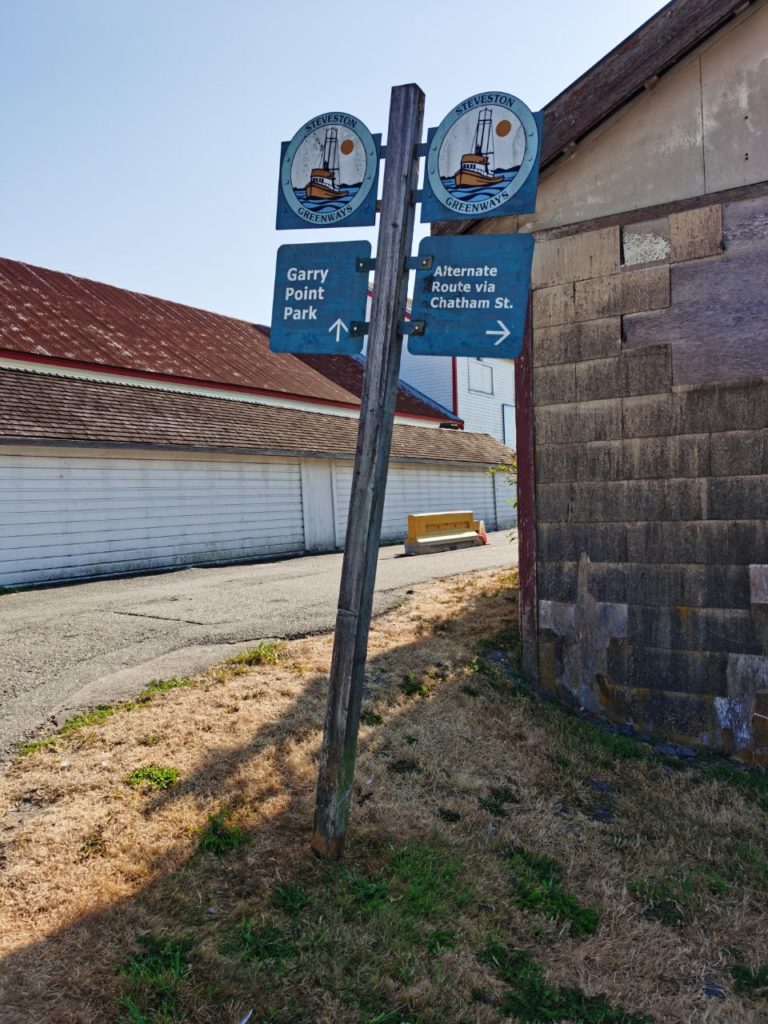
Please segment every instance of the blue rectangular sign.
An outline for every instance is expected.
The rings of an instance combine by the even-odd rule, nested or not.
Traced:
[[[421,355],[450,355],[510,359],[519,357],[522,347],[529,293],[534,241],[530,234],[509,235],[429,237],[420,242],[408,343],[409,352]]]
[[[364,340],[371,244],[365,240],[346,242],[284,245],[278,249],[270,342],[271,351],[278,352],[356,355],[361,352]]]

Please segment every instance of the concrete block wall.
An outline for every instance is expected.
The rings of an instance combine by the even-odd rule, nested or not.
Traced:
[[[744,269],[768,265],[768,198],[686,209],[643,225],[633,214],[632,223],[537,240],[533,282],[533,370],[538,610],[538,664],[540,684],[574,703],[647,732],[739,753],[747,759],[768,762],[768,308],[768,287],[761,293],[748,277],[740,299],[743,309],[759,315],[735,320],[731,314],[738,296],[724,303],[721,296]],[[718,357],[702,360],[701,349]]]

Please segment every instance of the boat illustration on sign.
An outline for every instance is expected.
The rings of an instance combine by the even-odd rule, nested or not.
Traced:
[[[479,112],[472,149],[472,153],[461,156],[460,169],[454,174],[455,188],[465,188],[486,187],[502,183],[505,177],[494,174],[492,168],[494,154],[493,141],[493,125],[491,107],[485,107]]]
[[[305,191],[306,198],[312,200],[330,200],[347,198],[349,192],[339,187],[338,128],[327,128],[323,145],[322,166],[318,168],[311,168],[310,180],[306,186]]]

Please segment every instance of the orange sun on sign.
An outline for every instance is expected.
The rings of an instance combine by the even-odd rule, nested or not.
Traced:
[[[510,121],[506,119],[500,121],[497,125],[495,131],[498,137],[504,137],[508,135],[510,131],[512,126]]]
[[[351,154],[354,149],[354,142],[350,139],[346,139],[341,143],[340,148],[342,154],[347,155]]]

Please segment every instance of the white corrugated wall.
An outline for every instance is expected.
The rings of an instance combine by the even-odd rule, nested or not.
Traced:
[[[391,463],[389,471],[382,524],[382,541],[402,540],[407,532],[407,517],[409,513],[471,509],[477,518],[484,520],[488,530],[497,529],[496,498],[493,478],[486,469],[465,467],[449,468],[424,464]],[[333,465],[334,499],[338,547],[344,544],[352,480],[352,463],[337,461]]]
[[[130,450],[0,446],[0,586],[7,587],[200,564],[303,553],[306,549],[325,550],[344,545],[352,475],[352,461],[306,460],[303,473],[300,459]],[[493,479],[485,469],[395,462],[390,466],[382,531],[383,541],[401,540],[405,536],[408,513],[469,508],[493,530],[502,524]],[[316,536],[306,537],[306,523],[314,523]]]
[[[87,449],[16,449],[11,446],[0,449],[0,585],[8,587],[50,580],[102,575],[196,563],[304,552],[304,542],[300,469],[298,460],[177,453],[95,451]]]

